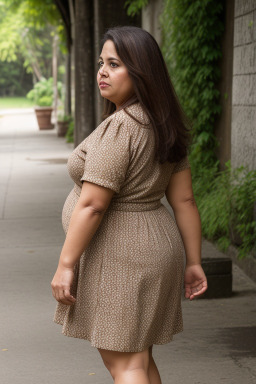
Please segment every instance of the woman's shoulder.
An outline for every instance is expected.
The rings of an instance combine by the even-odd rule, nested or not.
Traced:
[[[136,125],[145,128],[149,128],[151,124],[150,120],[148,115],[142,106],[140,102],[136,102],[136,103],[130,105],[116,112],[116,114],[118,118],[124,121],[129,125]]]
[[[146,140],[145,136],[152,136],[153,132],[152,126],[149,118],[147,114],[144,110],[139,102],[119,110],[115,112],[106,118],[75,148],[78,149],[82,149],[89,144],[104,140],[112,140],[117,137],[121,137],[131,140],[131,142],[135,142],[142,140],[142,141]]]
[[[95,130],[98,136],[100,136],[107,133],[111,135],[115,131],[120,131],[121,128],[127,132],[127,133],[132,134],[134,131],[137,132],[139,127],[144,128],[150,129],[151,125],[149,117],[143,109],[140,103],[136,103],[115,112],[102,121]]]

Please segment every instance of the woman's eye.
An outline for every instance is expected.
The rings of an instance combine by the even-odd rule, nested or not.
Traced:
[[[110,62],[110,66],[113,68],[119,67],[118,66],[116,63],[112,62]],[[103,64],[103,61],[98,61],[97,65],[100,67],[103,66],[104,62]]]

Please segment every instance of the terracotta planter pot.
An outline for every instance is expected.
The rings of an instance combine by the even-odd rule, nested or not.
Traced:
[[[60,137],[64,137],[66,134],[68,129],[69,123],[70,122],[64,121],[57,121],[57,136]]]
[[[42,130],[54,129],[54,124],[51,123],[51,116],[53,109],[52,107],[36,107],[35,110],[36,115],[38,123],[39,129]]]

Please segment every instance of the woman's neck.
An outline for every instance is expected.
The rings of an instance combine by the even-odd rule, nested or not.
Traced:
[[[134,103],[138,102],[138,98],[137,98],[136,94],[134,94],[130,97],[124,102],[116,109],[116,112],[129,106],[130,105],[134,104]]]

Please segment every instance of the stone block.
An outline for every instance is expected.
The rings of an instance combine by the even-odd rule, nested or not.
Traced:
[[[253,106],[251,105],[256,105],[256,74],[251,74],[249,75],[236,75],[233,77],[233,81],[232,102],[233,106],[244,105],[244,106],[248,105]]]
[[[235,0],[235,17],[237,17],[254,10],[256,9],[256,1],[254,0]]]
[[[236,18],[234,24],[234,47],[241,45],[247,44],[253,42],[254,19],[254,13],[252,12],[250,13],[240,17]]]
[[[242,46],[234,47],[233,68],[233,75],[250,74],[256,73],[256,44],[254,41],[254,43]]]
[[[224,257],[219,257],[215,258],[203,258],[202,261],[202,266],[206,275],[208,276],[211,275],[215,275],[232,274],[232,261],[230,258]]]
[[[217,298],[230,297],[232,294],[232,260],[229,258],[222,257],[224,258],[208,258],[202,259],[202,267],[206,275],[208,284],[208,288],[206,292],[202,295],[197,298],[205,298],[209,299],[210,298]]]
[[[251,169],[256,169],[256,106],[233,106],[232,111],[232,119],[231,142],[231,159],[232,167],[236,168],[242,165],[247,166]]]

